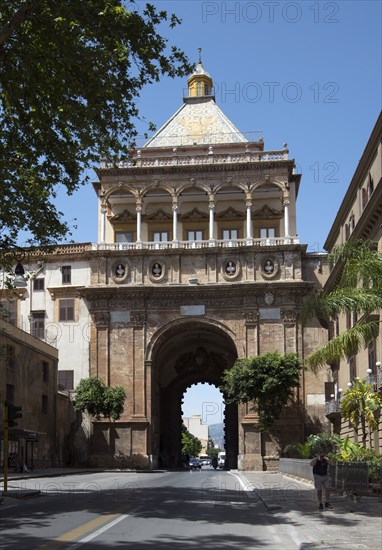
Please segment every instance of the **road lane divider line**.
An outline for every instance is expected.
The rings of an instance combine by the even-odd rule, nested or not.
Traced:
[[[116,518],[94,532],[79,540],[77,544],[71,546],[71,550],[75,550],[75,548],[79,547],[81,544],[89,542],[100,535],[108,530],[112,527],[119,523],[121,521],[125,519],[130,516],[128,514],[124,514]]]
[[[105,527],[109,528],[113,522],[118,522],[127,517],[127,514],[113,513],[102,515],[68,532],[63,534],[56,538],[40,546],[38,550],[54,550],[54,549],[62,546],[62,543],[75,541],[79,537],[97,528]],[[81,538],[81,543],[85,541]],[[71,550],[74,548],[71,545]],[[89,536],[93,534],[92,532]]]

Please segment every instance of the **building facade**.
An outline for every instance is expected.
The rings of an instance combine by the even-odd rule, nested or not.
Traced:
[[[303,328],[298,313],[306,296],[325,281],[324,268],[320,254],[307,254],[305,245],[299,243],[296,227],[296,202],[301,176],[295,173],[295,161],[289,158],[286,144],[279,150],[265,151],[263,138],[249,140],[225,116],[214,101],[212,80],[200,62],[189,80],[182,106],[141,149],[131,151],[128,160],[115,164],[105,161],[97,171],[99,180],[93,184],[98,197],[98,242],[56,247],[50,254],[30,254],[28,268],[31,278],[16,312],[27,328],[56,343],[60,351],[59,380],[63,387],[74,387],[83,376],[98,376],[111,386],[122,385],[127,394],[124,414],[118,422],[93,421],[89,461],[96,466],[124,464],[134,467],[176,466],[180,456],[182,396],[192,384],[204,382],[220,386],[224,370],[231,367],[236,359],[273,351],[298,353],[301,360],[327,338],[319,323]],[[256,417],[248,406],[227,405],[225,413],[225,437],[228,466],[246,469],[272,468],[284,444],[301,441],[313,430],[321,432],[325,423],[323,379],[305,371],[298,389],[272,437],[260,433],[256,427]]]
[[[183,417],[182,419],[183,423],[189,432],[194,436],[199,439],[202,446],[202,448],[199,454],[205,454],[208,449],[208,443],[209,439],[208,432],[208,425],[202,421],[202,415],[193,415],[190,417]]]
[[[60,456],[63,451],[62,446],[56,436],[57,384],[57,373],[58,353],[57,349],[36,338],[3,319],[0,319],[0,402],[6,401],[21,408],[22,417],[16,420],[17,425],[9,429],[9,454],[17,454],[21,462],[29,468],[51,467],[60,464]],[[0,418],[1,426],[0,431],[2,440],[4,437],[4,426],[3,407],[1,407]],[[3,465],[3,443],[1,449],[1,465]]]
[[[382,253],[382,114],[380,114],[372,132],[330,231],[324,246],[329,253],[335,246],[343,244],[349,240],[371,240],[376,242],[377,250]],[[356,376],[374,385],[375,391],[382,391],[382,373],[381,369],[382,351],[381,327],[378,337],[373,340],[363,349],[355,355],[342,360],[340,364],[331,366],[331,382],[327,384],[326,397],[326,413],[333,426],[333,430],[343,436],[348,435],[354,439],[358,439],[347,422],[341,422],[340,411],[342,394],[351,384]],[[356,320],[354,316],[341,315],[335,320],[333,334],[339,334],[354,324]],[[336,265],[332,270],[325,285],[325,290],[329,291],[335,288],[338,278],[340,265]],[[382,429],[369,436],[369,444],[378,452],[382,452]],[[377,310],[374,315],[375,320],[380,320],[382,312]]]

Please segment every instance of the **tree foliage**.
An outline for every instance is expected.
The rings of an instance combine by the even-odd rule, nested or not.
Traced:
[[[124,403],[126,396],[125,390],[121,386],[111,387],[106,386],[104,382],[97,377],[89,377],[80,381],[76,389],[75,400],[74,406],[76,410],[86,411],[98,419],[102,417],[115,420],[119,419],[124,410]]]
[[[202,445],[200,441],[197,437],[190,433],[184,424],[182,424],[182,435],[181,440],[182,454],[192,456],[198,456],[202,449]]]
[[[159,80],[162,75],[173,77],[189,74],[192,69],[184,53],[174,46],[169,47],[168,42],[157,30],[167,22],[170,28],[180,23],[176,16],[156,9],[153,5],[123,0],[0,0],[0,135],[1,151],[0,174],[0,248],[14,247],[20,230],[28,230],[32,235],[30,242],[46,244],[61,240],[70,230],[53,203],[59,184],[70,194],[86,181],[86,170],[99,163],[102,158],[113,160],[127,158],[129,145],[137,135],[136,125],[140,115],[137,104],[140,92],[145,85]]]
[[[362,439],[362,445],[366,448],[367,435],[378,428],[379,422],[380,412],[382,408],[382,396],[372,390],[373,384],[369,385],[358,378],[355,378],[352,387],[344,391],[341,403],[341,417],[347,419],[356,432],[361,425]]]
[[[313,352],[306,361],[308,365],[313,371],[326,364],[338,364],[340,360],[357,353],[370,341],[378,336],[379,328],[379,321],[369,316],[375,311],[382,308],[382,259],[380,254],[376,251],[374,243],[369,241],[349,241],[343,245],[336,247],[329,256],[329,261],[332,266],[339,264],[340,270],[340,277],[338,285],[332,290],[325,290],[319,291],[308,300],[302,311],[302,319],[304,323],[309,319],[315,317],[328,324],[340,314],[350,314],[357,317],[356,323]]]
[[[211,457],[216,456],[221,452],[224,452],[224,449],[222,449],[219,447],[215,448],[213,448],[207,449],[206,455],[207,454],[209,458],[213,458]]]
[[[322,450],[325,454],[330,454],[336,452],[336,446],[331,435],[325,432],[309,435],[305,442],[301,443],[290,444],[285,447],[283,452],[289,454],[290,452],[295,453],[300,457],[304,459],[310,458],[316,455]]]
[[[271,352],[260,356],[251,357],[246,359],[238,359],[230,370],[224,372],[222,390],[228,402],[241,403],[254,402],[254,410],[259,414],[259,428],[264,431],[270,431],[275,420],[279,418],[285,405],[292,396],[294,388],[298,387],[300,374],[302,367],[295,353],[288,353],[282,356],[277,352]]]

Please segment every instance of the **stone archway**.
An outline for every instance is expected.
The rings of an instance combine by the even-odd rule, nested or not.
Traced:
[[[224,370],[232,366],[237,357],[236,347],[228,332],[216,324],[203,320],[192,320],[174,324],[164,330],[154,345],[151,352],[152,370],[152,427],[150,441],[152,461],[153,466],[175,467],[179,466],[181,451],[181,405],[184,392],[193,384],[202,383],[209,383],[219,387]],[[225,434],[227,461],[229,468],[237,467],[238,443],[238,405],[227,404],[225,410]]]

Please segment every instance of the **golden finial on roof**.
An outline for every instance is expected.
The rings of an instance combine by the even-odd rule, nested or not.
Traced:
[[[189,97],[203,97],[212,95],[212,90],[213,82],[211,77],[205,70],[202,63],[202,55],[201,57],[202,48],[198,47],[199,57],[198,62],[195,70],[188,80]]]

